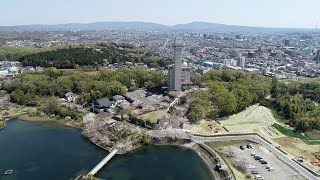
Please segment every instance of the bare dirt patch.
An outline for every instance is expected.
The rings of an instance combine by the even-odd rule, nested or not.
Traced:
[[[315,171],[320,172],[320,167],[312,165],[311,162],[316,161],[314,154],[320,150],[320,145],[308,145],[303,142],[300,140],[295,138],[285,137],[281,137],[273,139],[276,142],[281,146],[287,151],[291,154],[295,156],[296,158],[300,156],[303,156],[305,160],[304,164],[310,168],[314,169]]]
[[[183,129],[186,129],[191,131],[191,133],[195,134],[212,135],[220,133],[225,133],[227,132],[223,127],[222,125],[215,121],[211,121],[201,120],[198,124],[186,123],[183,125]]]

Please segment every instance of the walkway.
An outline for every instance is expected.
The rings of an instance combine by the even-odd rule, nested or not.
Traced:
[[[118,149],[115,149],[109,153],[103,160],[90,171],[87,175],[91,174],[92,175],[94,176],[100,169],[107,164],[109,160],[111,160],[112,157],[115,156],[118,151]]]
[[[226,178],[231,179],[236,180],[236,179],[232,171],[226,162],[220,155],[219,153],[215,152],[215,150],[214,150],[209,146],[206,144],[202,142],[198,144],[200,145],[198,146],[200,146],[205,149],[210,153],[213,155],[214,155],[219,159],[220,163],[226,165],[227,170],[226,168],[226,170],[228,174],[228,177]]]

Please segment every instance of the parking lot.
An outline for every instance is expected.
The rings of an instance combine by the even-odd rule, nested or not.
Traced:
[[[242,151],[238,146],[237,155],[239,157],[245,158],[248,163],[249,168],[248,169],[249,172],[255,171],[259,173],[265,180],[292,180],[305,179],[297,174],[296,172],[280,160],[272,153],[268,150],[262,146],[258,145],[255,144],[253,149],[248,149],[246,146]],[[257,155],[267,162],[267,164],[262,164],[257,160],[254,159],[253,153]],[[267,166],[272,167],[273,171],[268,171]],[[255,177],[254,173],[252,176]]]

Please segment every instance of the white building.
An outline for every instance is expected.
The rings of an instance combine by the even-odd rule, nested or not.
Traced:
[[[183,49],[185,46],[181,37],[179,36],[175,38],[175,39],[173,47],[174,49],[174,65],[170,66],[168,72],[168,79],[169,79],[168,83],[168,87],[170,91],[181,91],[183,86],[184,87],[188,87],[192,84],[190,80],[191,76],[191,68],[186,66],[188,65],[186,63],[184,63],[184,67],[182,67],[182,53]]]
[[[245,64],[246,63],[245,59],[246,61],[245,57],[241,57],[241,55],[238,59],[237,65],[240,67],[245,68]]]

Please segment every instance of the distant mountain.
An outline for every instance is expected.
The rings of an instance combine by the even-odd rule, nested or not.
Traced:
[[[8,26],[0,26],[0,32],[8,32],[19,31],[17,32],[26,31],[54,31],[58,30],[62,31],[67,30],[95,30],[99,31],[104,30],[142,30],[150,31],[157,30],[180,31],[200,31],[207,32],[220,31],[224,31],[231,32],[229,31],[238,32],[263,32],[286,31],[301,31],[312,30],[310,29],[305,29],[283,28],[271,28],[255,27],[241,26],[221,24],[205,22],[201,22],[197,21],[198,22],[193,22],[185,24],[179,24],[171,26],[164,25],[155,23],[145,22],[99,22],[83,24],[77,23],[64,24],[52,25],[30,25]]]

